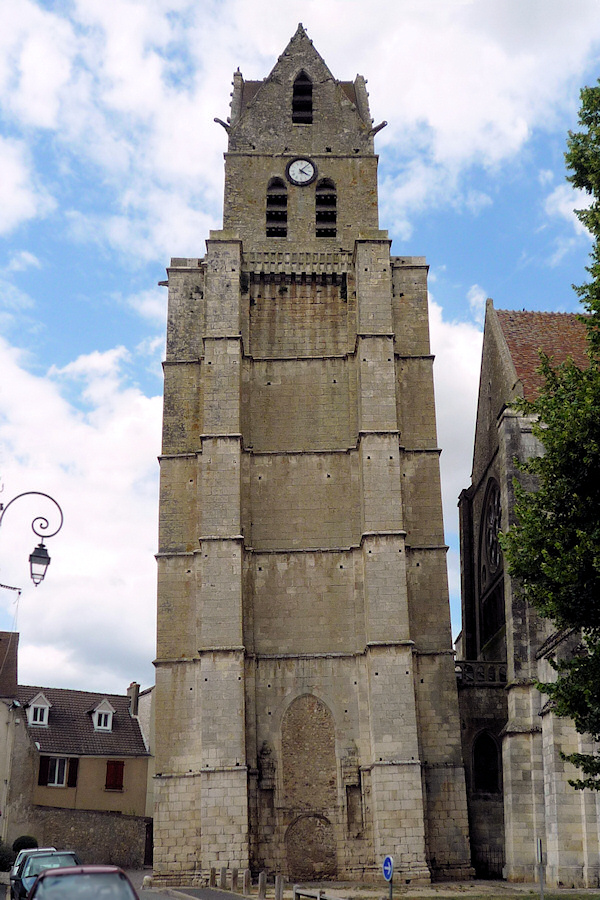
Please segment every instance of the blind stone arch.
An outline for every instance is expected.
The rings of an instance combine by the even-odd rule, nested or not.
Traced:
[[[281,731],[282,747],[282,784],[284,805],[297,809],[325,811],[337,807],[337,768],[335,748],[335,727],[332,713],[324,702],[312,695],[305,694],[293,700],[284,714]]]

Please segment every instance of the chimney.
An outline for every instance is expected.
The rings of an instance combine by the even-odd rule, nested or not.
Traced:
[[[16,698],[18,681],[17,676],[17,658],[19,637],[19,633],[15,632],[8,632],[0,631],[0,697],[7,698]]]
[[[136,682],[132,682],[127,690],[127,694],[130,699],[130,712],[132,716],[138,716],[138,704],[140,688],[140,684]]]

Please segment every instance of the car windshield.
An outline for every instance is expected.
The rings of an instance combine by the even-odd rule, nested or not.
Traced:
[[[66,875],[49,875],[39,882],[34,895],[35,900],[137,900],[136,895],[126,878],[119,872],[110,873],[74,873]]]
[[[29,858],[25,865],[22,876],[23,878],[34,877],[38,875],[46,869],[76,865],[77,861],[73,853],[61,853],[59,852],[47,855],[33,856]]]
[[[24,864],[26,857],[43,853],[55,852],[56,848],[52,847],[45,848],[38,848],[24,849],[19,851],[12,867],[11,874],[15,874],[21,865]]]

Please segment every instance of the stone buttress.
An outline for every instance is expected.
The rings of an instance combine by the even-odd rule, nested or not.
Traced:
[[[267,79],[249,83],[235,73],[226,153],[223,230],[211,232],[204,258],[174,259],[168,271],[169,299],[161,479],[158,607],[155,874],[161,883],[194,882],[214,866],[263,869],[294,879],[379,877],[383,856],[393,854],[398,876],[405,881],[470,875],[467,814],[449,614],[427,306],[427,269],[423,257],[391,257],[387,232],[379,230],[374,132],[364,80],[337,82],[300,26]]]

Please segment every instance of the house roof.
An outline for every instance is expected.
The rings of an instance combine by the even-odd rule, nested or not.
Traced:
[[[522,383],[524,396],[528,400],[534,399],[543,384],[543,380],[539,372],[540,362],[539,352],[543,351],[556,365],[570,358],[580,367],[587,367],[589,362],[586,352],[587,346],[585,325],[577,314],[522,311],[495,310],[519,379]]]
[[[18,685],[16,697],[25,708],[40,692],[50,702],[48,726],[27,725],[32,740],[39,744],[39,751],[44,754],[115,757],[148,755],[139,723],[130,713],[130,698],[126,696],[35,686]],[[91,713],[103,700],[107,700],[115,710],[112,721],[112,732],[96,731]]]

